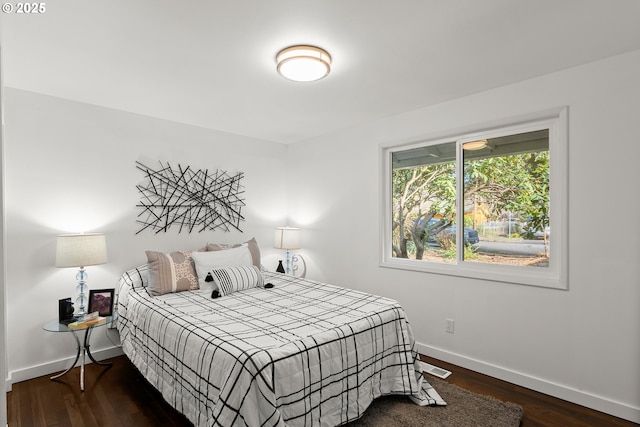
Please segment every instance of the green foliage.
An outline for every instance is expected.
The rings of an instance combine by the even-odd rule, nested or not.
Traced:
[[[523,167],[524,154],[498,157],[494,157],[478,160],[464,161],[464,185],[465,197],[475,196],[479,198],[482,203],[493,208],[495,216],[505,210],[513,210],[512,202],[521,189],[522,182],[526,180],[526,171]]]
[[[441,255],[446,259],[455,259],[457,255],[456,247],[455,243],[447,249],[441,249]],[[464,252],[464,256],[463,254],[465,260],[475,259],[479,258],[477,252],[471,245],[465,245]]]
[[[442,250],[447,251],[453,248],[455,253],[455,245],[456,237],[454,234],[441,231],[434,236],[435,240],[438,244]]]
[[[478,258],[477,250],[472,246],[470,245],[465,245],[464,252],[464,258],[465,260],[476,259]]]
[[[408,257],[407,241],[413,241],[418,249],[422,250],[428,237],[428,233],[416,232],[416,226],[422,219],[423,231],[427,224],[423,221],[427,221],[437,213],[445,217],[452,218],[455,214],[455,162],[434,165],[392,170],[393,237],[393,249],[396,256]]]
[[[549,224],[549,153],[548,152],[530,154],[527,159],[527,164],[529,172],[528,180],[526,183],[526,189],[516,198],[515,202],[520,212],[527,216],[527,222],[528,228],[539,231],[543,231]]]
[[[539,152],[521,154],[470,161],[465,161],[465,198],[474,195],[480,199],[484,205],[492,206],[496,215],[505,211],[516,212],[522,219],[526,219],[531,231],[542,231],[549,223],[549,152],[544,150]]]
[[[415,255],[416,251],[416,247],[414,242],[412,241],[408,241],[407,244],[407,253],[413,255]]]

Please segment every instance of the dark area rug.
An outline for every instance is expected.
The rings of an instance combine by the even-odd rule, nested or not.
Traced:
[[[344,425],[350,427],[462,427],[519,427],[523,412],[523,408],[515,404],[503,402],[492,397],[477,394],[461,388],[431,375],[426,375],[427,380],[447,403],[447,406],[421,407],[415,404],[406,396],[386,396],[375,400],[360,419]]]

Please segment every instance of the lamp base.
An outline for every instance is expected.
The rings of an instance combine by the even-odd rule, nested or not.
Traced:
[[[88,277],[84,267],[80,267],[79,271],[76,276],[77,281],[78,279],[78,284],[76,287],[76,291],[78,292],[78,296],[75,302],[77,309],[76,316],[83,317],[86,313],[85,309],[88,301],[86,295],[88,288],[86,281]]]
[[[296,253],[291,256],[291,274],[296,277],[305,278],[307,270],[306,262],[304,258],[300,254]],[[298,264],[299,260],[302,264],[303,268],[301,273],[298,272],[299,268]]]

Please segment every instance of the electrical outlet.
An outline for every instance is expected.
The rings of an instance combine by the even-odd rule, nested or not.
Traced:
[[[455,321],[452,319],[446,319],[446,332],[453,334],[454,332],[454,325]]]

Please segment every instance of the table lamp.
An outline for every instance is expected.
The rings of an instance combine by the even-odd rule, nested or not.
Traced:
[[[291,257],[290,250],[296,249],[300,249],[300,228],[286,227],[276,227],[274,235],[274,247],[278,249],[282,249],[286,250],[286,264],[285,273],[290,275],[291,269]]]
[[[84,267],[89,266],[107,263],[106,239],[104,234],[100,233],[88,233],[84,234],[70,234],[60,235],[57,237],[56,260],[56,267],[79,267],[79,271],[76,276],[78,283],[76,289],[79,295],[75,302],[78,309],[77,316],[84,316],[86,313],[85,309],[87,301],[86,295],[88,288],[86,281],[88,277]]]

